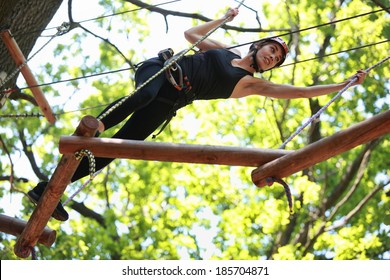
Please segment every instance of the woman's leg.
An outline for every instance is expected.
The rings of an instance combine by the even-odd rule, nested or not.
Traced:
[[[156,99],[147,106],[135,112],[125,124],[112,138],[143,140],[147,138],[151,134],[166,120],[172,108],[172,104]],[[71,180],[73,182],[85,176],[89,175],[89,166],[88,159],[84,156]],[[37,204],[48,182],[40,182],[36,187],[27,193],[28,197],[35,203]],[[52,215],[56,219],[62,221],[66,221],[70,216],[67,214],[60,201]],[[95,158],[96,164],[96,170],[100,170],[114,160],[113,158],[100,158]]]
[[[116,105],[120,102],[125,99],[121,105],[116,108],[106,116],[104,116],[101,120],[106,130],[120,123],[134,112],[146,106],[155,99],[159,91],[163,85],[166,81],[165,75],[161,74],[156,77],[140,90],[129,97],[123,97],[117,100],[112,103],[104,110],[99,114],[98,118],[101,116],[111,108]],[[146,81],[152,76],[156,73],[161,70],[162,64],[157,61],[152,62],[148,61],[143,64],[137,71],[135,77],[135,83],[136,87],[142,84]]]
[[[161,85],[156,80],[157,84],[152,82],[152,87],[145,88],[147,93],[156,95],[150,100],[146,100],[146,102],[140,106],[141,108],[135,112],[125,124],[113,137],[115,138],[141,140],[145,139],[162,124],[163,124],[171,112],[173,105],[176,101],[179,93],[169,84],[166,81],[163,75],[164,80],[160,81]],[[84,157],[71,180],[73,182],[85,176],[89,175],[89,166],[88,159]],[[40,182],[36,187],[27,194],[32,201],[36,203],[38,202],[48,182]],[[66,221],[68,218],[68,214],[60,202],[52,215],[56,220]],[[121,111],[117,116],[111,119],[107,117],[104,124],[109,128],[124,119],[129,113]],[[100,170],[107,165],[114,159],[110,158],[96,158],[96,170]],[[164,97],[164,101],[155,97],[160,93]],[[156,86],[160,88],[154,92],[150,90],[156,88]],[[119,116],[123,113],[122,117]],[[167,99],[172,101],[167,101]]]
[[[162,101],[157,98],[147,106],[135,112],[123,126],[112,138],[139,140],[144,140],[156,130],[160,125],[164,123],[170,113],[173,105]],[[73,182],[85,176],[89,175],[89,164],[88,159],[84,157],[71,180]],[[114,158],[100,158],[95,158],[96,166],[96,170],[102,169],[114,160]]]

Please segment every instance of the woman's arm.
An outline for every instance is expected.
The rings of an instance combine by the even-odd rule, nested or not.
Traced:
[[[244,97],[250,95],[260,95],[269,97],[274,98],[289,99],[300,98],[310,98],[324,95],[336,92],[342,90],[350,81],[356,77],[357,81],[352,84],[351,86],[363,83],[367,73],[363,70],[359,70],[356,74],[344,82],[337,84],[318,85],[306,87],[302,87],[282,84],[275,84],[271,82],[261,79],[250,76],[247,76],[240,80],[232,94],[231,98],[237,98]]]
[[[191,44],[195,43],[204,36],[210,31],[218,26],[224,21],[229,18],[229,22],[233,20],[238,13],[238,8],[230,8],[222,18],[205,23],[198,26],[193,27],[183,33],[185,37]],[[208,38],[203,41],[197,46],[200,50],[205,51],[212,49],[221,48],[225,48],[229,46],[222,43],[209,38]]]

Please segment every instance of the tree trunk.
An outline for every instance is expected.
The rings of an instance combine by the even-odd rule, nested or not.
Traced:
[[[0,0],[0,31],[8,29],[14,37],[25,57],[28,58],[30,53],[41,33],[46,27],[56,13],[62,2],[62,0],[48,0],[44,1],[34,0],[16,0],[12,1],[6,0]],[[15,64],[3,42],[0,42],[0,79],[3,79],[12,73],[16,68]],[[5,88],[14,88],[16,83],[17,75],[5,84]]]

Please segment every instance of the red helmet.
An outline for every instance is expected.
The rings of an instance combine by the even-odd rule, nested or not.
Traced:
[[[282,38],[278,37],[272,37],[268,39],[265,39],[265,41],[273,41],[277,43],[281,46],[283,51],[284,51],[283,62],[289,52],[289,49],[286,43]]]
[[[281,59],[277,65],[274,67],[277,67],[284,63],[285,60],[288,53],[289,53],[289,49],[286,43],[282,38],[278,37],[271,37],[269,38],[265,38],[258,41],[254,43],[250,46],[250,51],[254,50],[256,49],[255,45],[259,43],[261,44],[269,42],[275,42],[279,45],[281,46],[282,52],[283,54]]]

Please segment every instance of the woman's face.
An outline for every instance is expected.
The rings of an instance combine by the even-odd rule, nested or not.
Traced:
[[[270,42],[268,44],[261,46],[256,55],[257,62],[260,68],[261,69],[265,71],[275,67],[282,59],[284,53],[279,44]]]

